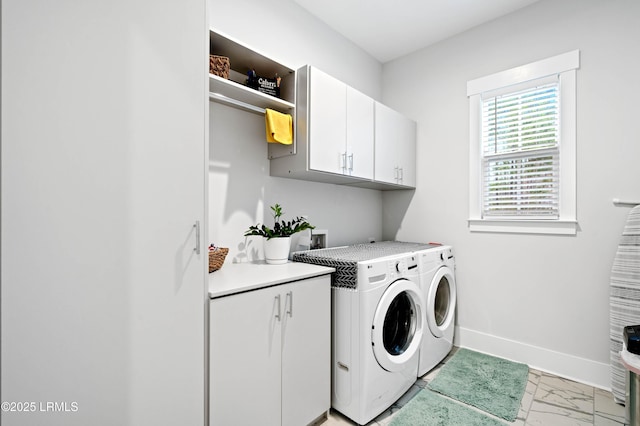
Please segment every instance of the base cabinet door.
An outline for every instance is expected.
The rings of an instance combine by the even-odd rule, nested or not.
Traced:
[[[212,300],[210,307],[210,426],[232,426],[279,425],[281,417],[281,324],[277,316],[281,315],[282,303],[279,286],[233,295]]]
[[[330,337],[331,318],[330,279],[328,275],[294,283],[285,293],[285,307],[283,319],[282,372],[282,426],[307,425],[330,408],[330,388],[331,384],[330,357],[331,344]]]

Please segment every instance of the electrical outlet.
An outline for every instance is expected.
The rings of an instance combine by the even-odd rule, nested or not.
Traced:
[[[313,229],[311,236],[311,249],[322,249],[328,247],[328,230],[323,230]]]

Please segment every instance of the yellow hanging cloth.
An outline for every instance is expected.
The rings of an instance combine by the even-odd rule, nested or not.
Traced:
[[[280,143],[286,145],[291,145],[293,141],[293,117],[289,114],[285,114],[269,109],[265,109],[266,138],[268,143]]]

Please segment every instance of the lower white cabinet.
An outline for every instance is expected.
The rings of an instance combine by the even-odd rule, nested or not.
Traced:
[[[330,409],[330,275],[321,276],[213,299],[210,308],[210,425],[307,425]]]

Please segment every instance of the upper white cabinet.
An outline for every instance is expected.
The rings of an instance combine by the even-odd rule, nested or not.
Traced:
[[[415,188],[416,180],[416,164],[415,160],[416,142],[416,123],[394,110],[376,101],[375,106],[375,166],[374,181],[379,183],[396,185],[400,187]]]
[[[271,175],[276,176],[340,184],[346,184],[376,189],[403,189],[415,187],[415,123],[329,75],[311,66],[305,66],[297,71],[295,155],[280,156],[281,148],[269,146]]]
[[[374,100],[361,93],[342,82],[315,68],[306,67],[309,95],[307,106],[308,122],[306,140],[309,146],[309,168],[313,170],[367,179],[373,179],[373,146]],[[300,76],[305,75],[305,71],[300,71]]]
[[[271,167],[271,174],[277,176],[344,184],[373,179],[373,141],[374,100],[359,92],[331,76],[313,67],[305,66],[297,71],[296,130],[296,155],[279,158],[271,154],[277,147],[270,147]]]

